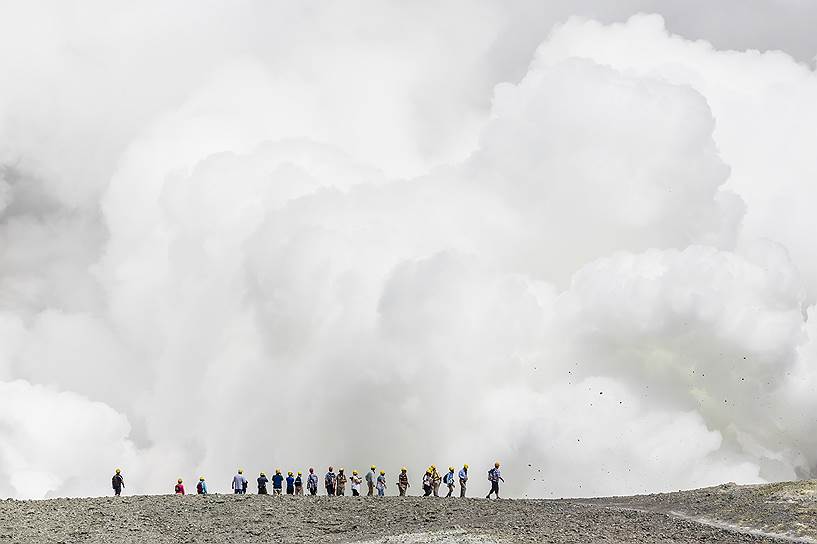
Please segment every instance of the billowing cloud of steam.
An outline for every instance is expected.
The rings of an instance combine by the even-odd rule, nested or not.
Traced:
[[[124,41],[112,51],[91,52],[93,42],[65,36],[55,10],[33,11],[43,39],[35,64],[8,62],[0,109],[0,495],[31,497],[105,493],[111,469],[123,465],[131,492],[163,492],[176,477],[206,474],[217,491],[238,464],[249,469],[378,463],[388,470],[470,462],[477,474],[496,458],[504,460],[510,493],[521,496],[583,495],[681,488],[727,481],[752,482],[809,475],[815,465],[817,256],[810,245],[817,223],[809,208],[817,197],[817,74],[783,54],[725,51],[669,34],[659,16],[638,15],[620,25],[570,18],[514,62],[522,69],[517,77],[494,40],[507,31],[509,15],[489,2],[468,4],[469,15],[455,28],[428,26],[429,6],[380,4],[377,29],[327,3],[321,11],[268,7],[292,29],[263,41],[256,32],[228,34],[234,11],[195,16],[190,35],[167,38],[165,23],[137,24],[158,14],[107,14],[110,32]],[[447,22],[464,10],[448,3],[434,19]],[[102,79],[83,55],[114,71]],[[324,30],[319,40],[296,39],[305,29]],[[58,61],[74,70],[69,76],[53,68]]]

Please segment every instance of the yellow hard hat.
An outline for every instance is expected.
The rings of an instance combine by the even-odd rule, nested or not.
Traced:
[[[293,472],[292,471],[288,471],[288,475],[291,476],[293,475]]]
[[[498,467],[496,468],[500,467],[500,462],[498,461],[495,462],[495,467]]]
[[[371,465],[371,470],[375,470],[377,468],[376,465]]]
[[[183,481],[180,477],[177,481],[180,485]]]
[[[265,476],[265,472],[261,471],[263,472],[260,472],[260,476],[264,477]]]
[[[121,469],[117,468],[116,470],[115,468],[115,472],[116,474],[120,474],[121,473]]]
[[[241,468],[239,468],[238,471],[239,474],[243,474],[243,469]]]
[[[449,469],[449,471],[453,472],[456,469],[452,466],[450,466]]]
[[[380,473],[381,475],[385,475],[385,471],[383,470],[381,470]]]
[[[276,474],[280,474],[281,472],[281,468],[280,470],[279,468],[275,470]]]
[[[353,470],[352,473],[353,475],[357,475],[358,473],[358,471],[357,470]]]
[[[469,467],[469,465],[468,464],[465,464],[464,463],[463,468],[467,470]]]
[[[345,468],[341,468],[340,467],[339,472],[344,472],[345,470]]]
[[[407,470],[407,468],[406,467],[402,467],[401,470],[402,472],[406,472]]]
[[[436,469],[436,465],[432,464],[431,467],[432,469]]]
[[[301,473],[303,472],[299,471],[297,473],[299,476],[303,474]]]
[[[198,479],[201,481],[205,481],[205,477],[203,476],[202,476]]]

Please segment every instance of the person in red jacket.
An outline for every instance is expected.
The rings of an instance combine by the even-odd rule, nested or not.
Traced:
[[[175,494],[180,495],[185,495],[185,491],[183,483],[183,479],[179,478],[175,487]]]

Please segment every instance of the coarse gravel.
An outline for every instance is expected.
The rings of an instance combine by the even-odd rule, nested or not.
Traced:
[[[262,543],[349,542],[395,544],[455,543],[476,544],[522,543],[582,543],[595,542],[616,543],[781,542],[773,537],[748,533],[754,527],[774,528],[776,533],[809,536],[785,524],[804,520],[806,509],[796,516],[782,517],[780,504],[774,508],[762,502],[768,497],[785,497],[784,487],[767,493],[731,485],[728,493],[719,487],[676,494],[577,500],[498,500],[445,498],[389,497],[384,498],[260,496],[256,495],[163,496],[137,496],[35,501],[0,501],[0,542],[107,543],[163,543],[167,542]],[[739,531],[684,518],[715,518],[723,512],[723,524],[744,520]],[[793,501],[811,500],[800,492]],[[762,524],[761,516],[770,516],[771,523]],[[754,512],[751,524],[747,512]]]

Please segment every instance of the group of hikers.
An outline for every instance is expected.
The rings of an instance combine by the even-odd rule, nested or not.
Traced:
[[[365,480],[368,496],[378,496],[382,497],[386,495],[386,473],[383,469],[378,472],[376,465],[371,465],[370,470],[362,478],[356,469],[348,477],[344,468],[340,468],[336,473],[331,465],[323,479],[326,496],[345,496],[347,484],[349,484],[352,496],[360,496],[362,484]],[[308,474],[304,477],[300,470],[296,474],[289,470],[284,478],[281,469],[277,469],[270,480],[263,471],[256,480],[258,495],[267,495],[270,483],[273,495],[304,495],[304,487],[311,496],[318,495],[319,479],[313,468],[309,468]],[[454,467],[449,467],[448,472],[442,475],[438,471],[436,465],[430,465],[422,477],[423,497],[440,496],[439,491],[443,483],[448,489],[447,497],[452,497],[458,480],[460,489],[459,497],[465,498],[469,478],[468,467],[465,463],[458,473]],[[500,469],[500,463],[496,462],[488,472],[488,478],[491,488],[486,498],[490,499],[492,494],[499,500],[499,481],[504,482]],[[234,494],[246,494],[249,483],[242,469],[238,469],[237,474],[233,477],[231,488]],[[407,467],[402,467],[396,482],[400,496],[406,496],[410,485]],[[116,470],[111,482],[116,496],[120,496],[124,486],[124,480],[120,468]],[[196,486],[196,493],[200,495],[208,495],[208,489],[205,477],[201,476]],[[183,479],[179,478],[173,492],[178,495],[186,495]]]

